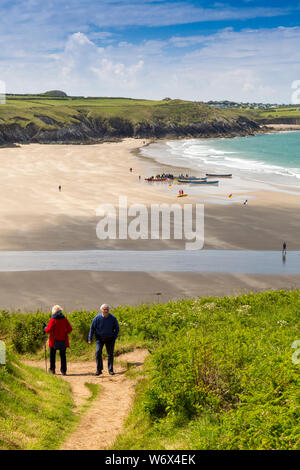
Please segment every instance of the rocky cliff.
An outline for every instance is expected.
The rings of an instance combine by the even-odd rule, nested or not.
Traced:
[[[18,123],[0,124],[0,145],[6,145],[20,143],[60,143],[64,144],[85,143],[91,143],[116,138],[134,137],[139,138],[157,138],[198,137],[232,137],[240,135],[252,135],[260,131],[260,127],[257,123],[242,116],[235,118],[229,118],[219,117],[213,120],[203,120],[189,124],[176,122],[168,120],[159,120],[145,121],[134,123],[127,119],[115,117],[107,119],[99,118],[90,118],[82,116],[70,125],[66,126],[52,120],[46,116],[37,116],[43,125],[39,127],[36,123],[30,122],[25,126]]]

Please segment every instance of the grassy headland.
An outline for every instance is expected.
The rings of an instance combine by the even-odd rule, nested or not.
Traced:
[[[134,409],[127,421],[125,431],[117,440],[114,448],[121,449],[299,449],[300,384],[299,365],[292,361],[292,343],[300,337],[299,322],[300,290],[288,292],[281,291],[220,298],[214,297],[132,307],[128,306],[115,308],[113,312],[119,320],[121,329],[117,350],[122,351],[138,346],[147,347],[150,352],[138,386]],[[38,358],[42,353],[43,337],[41,323],[49,318],[49,314],[36,313],[26,314],[2,312],[0,316],[0,336],[20,354],[34,353]],[[74,329],[71,338],[71,353],[73,357],[85,359],[90,358],[94,351],[86,343],[90,323],[96,312],[71,312],[68,317]]]
[[[176,99],[152,100],[110,97],[95,97],[67,96],[64,92],[54,91],[42,94],[22,95],[7,94],[5,105],[0,106],[0,145],[29,142],[50,143],[54,142],[65,143],[82,143],[128,137],[148,138],[173,137],[208,137],[248,135],[258,132],[261,125],[276,123],[300,124],[300,109],[298,105],[281,106],[277,108],[257,109],[237,106],[220,109],[199,102]]]

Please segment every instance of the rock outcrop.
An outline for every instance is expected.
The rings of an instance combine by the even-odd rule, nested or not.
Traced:
[[[67,144],[82,143],[92,143],[109,139],[130,137],[143,138],[152,138],[205,137],[232,137],[237,136],[252,135],[260,131],[260,127],[257,123],[242,116],[235,118],[230,118],[218,117],[213,120],[204,120],[187,124],[178,123],[165,120],[157,120],[146,122],[133,123],[128,119],[117,117],[107,119],[101,118],[89,118],[83,115],[79,117],[74,117],[72,124],[64,125],[46,116],[35,115],[39,120],[47,126],[39,127],[36,123],[30,122],[25,126],[17,123],[9,124],[0,124],[0,145],[5,145],[19,143],[63,143]]]

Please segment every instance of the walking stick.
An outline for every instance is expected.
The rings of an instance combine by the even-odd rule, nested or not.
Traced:
[[[45,361],[45,369],[47,373],[47,355],[46,340],[46,336],[44,336],[44,345]]]

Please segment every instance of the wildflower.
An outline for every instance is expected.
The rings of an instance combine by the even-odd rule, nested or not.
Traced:
[[[210,310],[214,309],[216,306],[215,302],[211,302],[211,303],[204,304],[203,307],[204,308],[206,308]]]
[[[284,320],[280,320],[276,322],[278,323],[276,324],[280,324],[278,325],[283,326],[287,324],[288,322]]]
[[[239,313],[245,313],[252,307],[249,305],[242,305],[242,307],[241,305],[239,309],[237,309],[238,314]]]

